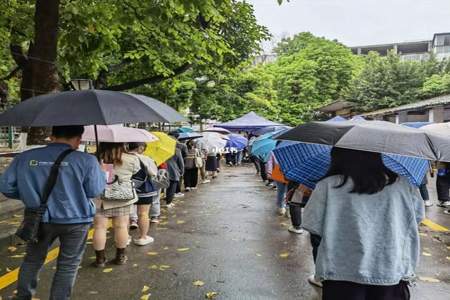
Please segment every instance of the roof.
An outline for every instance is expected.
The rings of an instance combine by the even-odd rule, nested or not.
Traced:
[[[354,105],[353,103],[346,101],[342,100],[338,100],[333,102],[319,108],[318,109],[319,111],[327,113],[334,112],[347,108],[353,107]]]
[[[396,107],[383,109],[363,114],[363,116],[369,116],[384,115],[393,114],[398,112],[410,110],[420,109],[441,105],[450,104],[450,94],[446,95],[445,95],[425,100]]]

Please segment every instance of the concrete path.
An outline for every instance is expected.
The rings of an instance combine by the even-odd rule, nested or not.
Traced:
[[[177,201],[175,209],[163,212],[163,223],[151,227],[151,235],[155,237],[155,244],[143,247],[130,246],[128,254],[131,261],[125,266],[110,265],[104,270],[92,268],[93,252],[90,244],[87,249],[72,299],[203,299],[217,293],[216,299],[319,299],[321,293],[306,282],[307,277],[314,272],[308,234],[294,235],[287,231],[288,218],[276,216],[275,201],[275,192],[265,187],[250,167],[227,168],[214,183],[200,186],[198,191],[187,193],[185,198]],[[448,233],[436,232],[424,226],[422,230],[423,256],[419,273],[421,280],[412,291],[414,299],[450,300],[450,246]],[[4,242],[0,247],[0,295],[5,299],[14,292],[14,270],[20,263],[23,252],[23,246],[10,247]],[[54,260],[46,265],[41,276],[37,298],[46,300],[55,264]],[[107,257],[112,258],[115,252],[110,240]],[[50,254],[56,257],[56,249]]]

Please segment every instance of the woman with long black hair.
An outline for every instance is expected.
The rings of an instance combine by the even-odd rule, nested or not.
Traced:
[[[385,300],[410,299],[408,281],[414,277],[420,251],[418,225],[424,217],[424,205],[417,188],[411,185],[407,179],[400,177],[384,166],[381,154],[347,149],[333,148],[331,154],[332,161],[329,172],[317,185],[305,208],[302,227],[311,233],[321,237],[316,260],[316,275],[323,283],[323,300],[341,299],[352,300]]]

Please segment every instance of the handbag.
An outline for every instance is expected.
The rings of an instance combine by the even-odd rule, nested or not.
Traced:
[[[169,187],[170,183],[169,176],[168,178],[168,173],[166,169],[162,169],[158,170],[158,173],[155,178],[153,178],[152,182],[156,190],[162,189],[166,189]]]
[[[45,185],[42,193],[40,206],[37,208],[25,208],[24,213],[24,217],[22,222],[16,232],[15,235],[22,239],[23,241],[31,243],[37,243],[39,240],[39,235],[40,225],[44,215],[47,210],[47,203],[50,195],[53,189],[56,184],[59,172],[59,168],[62,162],[68,154],[74,151],[73,149],[67,149],[60,154],[54,163],[51,168],[50,173]]]
[[[196,152],[195,158],[194,163],[195,161],[195,166],[198,168],[202,168],[204,163],[203,159],[200,153],[198,152]]]
[[[136,193],[134,184],[131,180],[129,181],[120,181],[119,176],[115,175],[113,182],[107,183],[106,187],[101,198],[102,200],[113,201],[121,202],[122,201],[126,202],[131,200],[136,199]]]

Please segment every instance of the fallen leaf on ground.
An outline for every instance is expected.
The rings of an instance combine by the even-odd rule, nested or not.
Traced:
[[[280,253],[279,257],[280,255],[280,258],[285,258],[289,257],[289,253],[287,252],[283,253]]]
[[[149,291],[150,287],[146,285],[144,285],[142,291],[142,293],[147,293],[145,292]]]
[[[448,260],[450,260],[450,257],[448,256],[445,258]]]
[[[22,258],[25,256],[23,254],[20,254],[16,255],[10,256],[10,258]]]
[[[150,295],[152,294],[144,294],[146,295],[142,295],[140,299],[141,300],[146,300],[150,299]]]
[[[422,252],[423,257],[424,256],[428,256],[428,257],[432,256],[430,253],[426,252]]]
[[[256,252],[256,256],[261,257],[262,255],[263,254],[257,253]]]
[[[96,291],[89,291],[89,294],[94,295],[96,295],[100,292]]]
[[[159,270],[164,271],[170,268],[170,266],[168,265],[160,265],[159,268]]]
[[[113,271],[113,268],[105,268],[103,271],[103,273],[109,273]]]
[[[440,281],[440,280],[435,278],[429,277],[423,277],[419,276],[419,278],[418,276],[419,280],[426,282],[435,283],[439,283]]]
[[[204,285],[205,283],[203,281],[197,280],[198,281],[194,281],[193,284],[195,286],[200,287]]]
[[[175,223],[179,224],[183,224],[187,221],[181,220],[177,220],[177,222]]]
[[[211,299],[215,298],[218,294],[217,292],[207,292],[205,296],[206,299]]]
[[[420,236],[426,236],[424,237],[429,236],[425,233],[419,233]]]
[[[152,269],[158,269],[158,266],[157,265],[153,265],[148,268]]]
[[[96,258],[96,256],[90,256],[89,259],[91,260],[95,260]]]
[[[177,251],[180,252],[185,252],[190,250],[190,248],[178,248]]]
[[[159,254],[158,252],[148,252],[147,255],[151,256],[155,256]]]
[[[133,267],[138,267],[138,264],[133,264]]]
[[[162,249],[164,250],[168,250],[170,248],[166,246]]]
[[[8,266],[6,269],[7,272],[11,272],[12,271]]]
[[[16,247],[12,246],[11,246],[7,248],[9,252],[14,252],[18,249]]]

